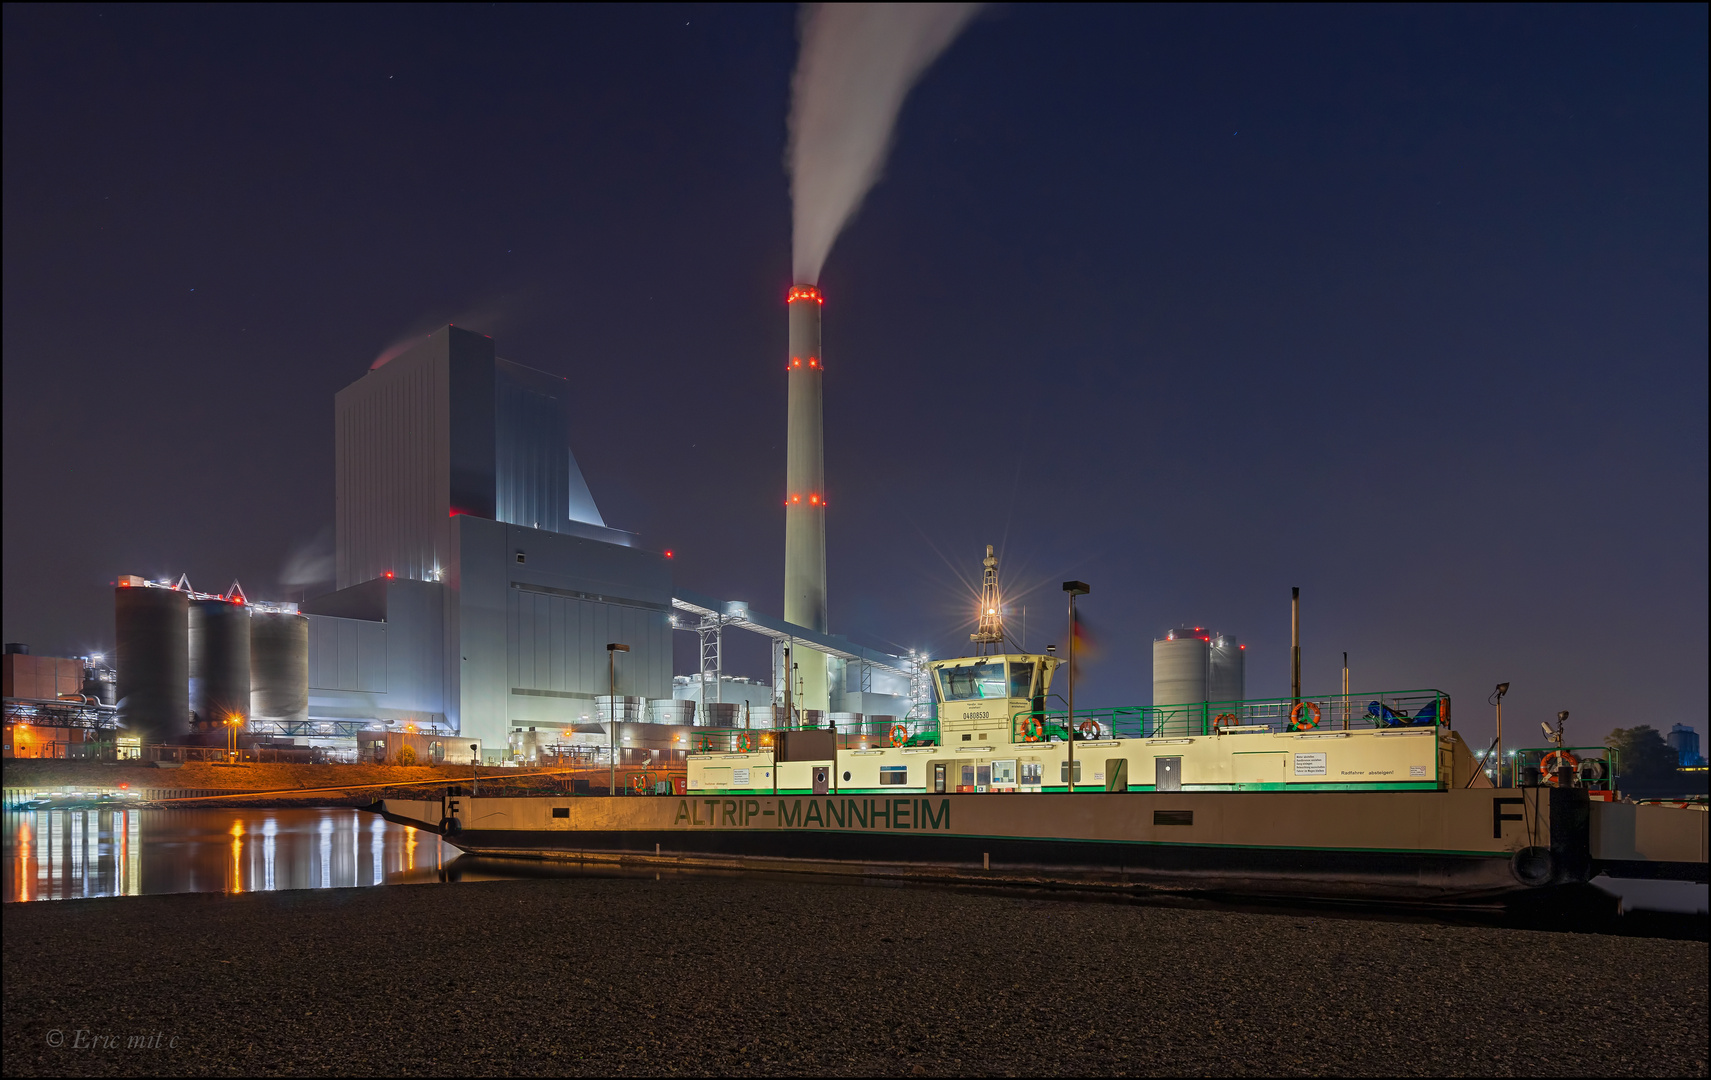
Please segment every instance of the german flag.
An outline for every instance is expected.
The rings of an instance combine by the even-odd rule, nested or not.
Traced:
[[[1075,612],[1072,630],[1072,651],[1073,675],[1078,678],[1083,665],[1097,663],[1103,654],[1102,642],[1103,634],[1087,621],[1078,608]]]

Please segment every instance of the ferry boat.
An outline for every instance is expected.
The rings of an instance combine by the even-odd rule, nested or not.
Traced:
[[[989,547],[973,655],[929,662],[935,713],[864,734],[798,725],[777,730],[704,729],[679,782],[640,784],[632,795],[481,798],[449,791],[437,800],[386,800],[373,808],[390,819],[433,831],[470,853],[698,867],[1022,882],[1070,882],[1240,894],[1422,902],[1478,902],[1582,886],[1597,874],[1707,881],[1707,812],[1618,801],[1614,752],[1602,747],[1553,747],[1518,752],[1520,787],[1495,788],[1451,724],[1451,699],[1435,690],[1085,710],[1055,708],[1052,682],[1063,661],[1053,653],[1006,652],[993,553]]]
[[[1584,884],[1597,874],[1707,881],[1707,813],[1696,809],[1618,801],[1614,752],[1602,747],[1552,747],[1519,752],[1525,787],[1493,788],[1450,723],[1450,698],[1435,691],[1068,712],[1044,709],[1057,656],[1017,653],[933,661],[939,717],[868,735],[814,729],[709,731],[689,760],[684,784],[651,796],[474,797],[449,792],[438,800],[386,800],[374,808],[390,819],[439,833],[463,851],[484,855],[909,877],[1121,885],[1237,894],[1419,902],[1483,902]]]

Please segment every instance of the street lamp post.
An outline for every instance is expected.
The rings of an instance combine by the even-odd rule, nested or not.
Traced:
[[[618,643],[608,643],[610,687],[609,696],[609,727],[610,757],[609,796],[617,795],[616,782],[616,757],[617,753],[616,736],[617,718],[615,668],[615,658],[618,652],[630,652],[629,645]]]
[[[1090,588],[1086,583],[1071,580],[1062,583],[1062,588],[1068,597],[1069,634],[1068,687],[1066,734],[1068,753],[1066,772],[1066,791],[1072,794],[1074,789],[1075,773],[1074,737],[1075,733],[1074,710],[1074,690],[1076,634],[1075,597],[1089,594]]]
[[[1510,683],[1504,682],[1496,686],[1492,698],[1496,710],[1495,723],[1495,747],[1498,766],[1496,787],[1504,787],[1502,774],[1503,770],[1504,756],[1502,740],[1502,701],[1509,688]]]

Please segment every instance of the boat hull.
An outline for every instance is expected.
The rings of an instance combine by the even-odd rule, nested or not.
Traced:
[[[1582,792],[1541,789],[1460,792],[979,794],[877,796],[476,798],[452,795],[438,801],[388,800],[374,808],[393,820],[441,833],[460,850],[481,855],[570,859],[601,863],[663,859],[677,865],[904,877],[1117,884],[1180,891],[1435,903],[1484,902],[1588,880],[1596,870],[1591,851],[1591,809]]]

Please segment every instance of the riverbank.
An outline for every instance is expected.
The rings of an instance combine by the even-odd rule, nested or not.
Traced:
[[[9,1075],[294,1073],[598,1075],[1311,1074],[1426,1075],[1707,1075],[1707,948],[1700,942],[1084,903],[942,891],[666,875],[665,881],[587,878],[215,897],[170,896],[10,905],[3,923],[4,1051]]]
[[[420,792],[415,797],[436,798],[447,782],[469,783],[473,778],[470,765],[412,766],[270,763],[219,764],[207,762],[188,762],[166,769],[139,762],[101,763],[30,759],[6,760],[0,774],[6,789],[88,790],[145,792],[176,791],[255,793],[252,797],[220,799],[221,804],[240,807],[364,806],[383,796],[412,797],[401,792]],[[540,775],[536,770],[481,768],[480,782],[504,786],[507,792],[563,790],[556,778]],[[390,791],[374,785],[396,785]]]

